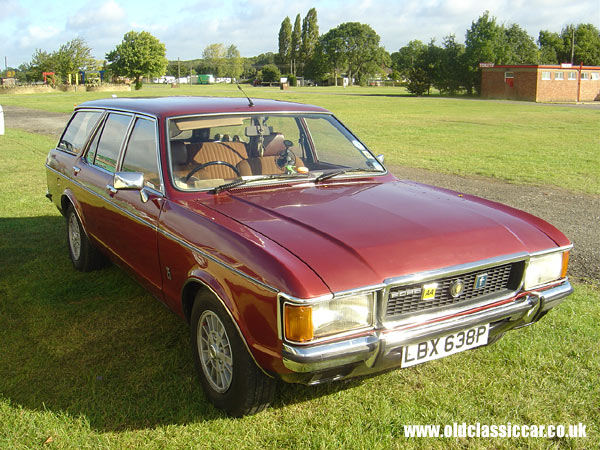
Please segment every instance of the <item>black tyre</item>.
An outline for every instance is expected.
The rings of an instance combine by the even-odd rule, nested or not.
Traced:
[[[241,339],[237,330],[223,306],[213,297],[198,294],[193,307],[191,319],[191,344],[197,371],[206,395],[213,405],[236,417],[258,413],[270,405],[274,394],[275,380],[267,376],[258,368]]]
[[[74,267],[80,271],[85,272],[100,268],[105,264],[105,259],[96,247],[90,242],[72,205],[68,207],[66,214],[67,230],[67,241],[69,250],[69,254]]]

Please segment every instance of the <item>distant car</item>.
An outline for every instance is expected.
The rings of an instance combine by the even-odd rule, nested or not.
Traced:
[[[155,296],[190,324],[191,343],[200,380],[210,402],[236,416],[258,412],[271,402],[276,378],[293,383],[314,384],[414,365],[491,343],[509,330],[534,323],[573,291],[566,275],[571,243],[558,229],[530,214],[476,197],[397,178],[387,171],[382,161],[328,111],[314,106],[279,101],[220,98],[177,97],[88,101],[77,107],[58,143],[46,159],[48,195],[65,217],[70,257],[76,269],[86,271],[100,267],[105,256],[127,270]]]

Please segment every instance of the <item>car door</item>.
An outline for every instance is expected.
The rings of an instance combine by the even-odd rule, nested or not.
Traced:
[[[119,171],[143,173],[143,190],[133,189],[109,189],[118,212],[115,218],[116,232],[112,235],[111,244],[119,256],[133,271],[134,275],[158,298],[162,298],[162,282],[157,239],[159,219],[164,200],[158,148],[158,130],[156,120],[148,117],[136,116],[125,144],[119,164]]]
[[[112,245],[114,240],[116,211],[111,192],[107,187],[112,185],[122,147],[133,119],[133,114],[110,112],[104,118],[91,142],[88,146],[87,151],[73,169],[75,178],[84,189],[77,197],[81,210],[87,233],[110,251],[114,252]]]
[[[140,117],[125,113],[111,112],[107,116],[92,141],[82,162],[78,180],[91,193],[81,205],[85,219],[87,231],[111,253],[119,264],[125,266],[146,287],[156,296],[160,298],[162,285],[157,246],[157,226],[163,199],[162,190],[162,182],[158,169],[157,132],[156,121],[150,118]],[[139,190],[118,190],[114,188],[114,176],[119,170],[140,172],[144,173],[144,184],[143,193]]]

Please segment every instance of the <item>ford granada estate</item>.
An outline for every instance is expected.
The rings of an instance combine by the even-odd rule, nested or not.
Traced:
[[[309,385],[407,367],[493,343],[507,331],[535,323],[573,291],[566,275],[571,243],[557,228],[529,214],[482,198],[396,178],[360,139],[324,108],[288,102],[229,98],[173,97],[89,101],[77,106],[55,149],[50,150],[46,163],[49,198],[66,218],[68,249],[74,268],[83,272],[99,268],[107,258],[124,269],[157,298],[189,324],[194,359],[205,394],[214,405],[235,416],[259,412],[272,402],[276,380]]]

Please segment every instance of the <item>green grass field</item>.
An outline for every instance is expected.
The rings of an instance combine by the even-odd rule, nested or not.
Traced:
[[[114,266],[88,275],[74,271],[68,258],[64,219],[45,197],[44,159],[54,141],[47,137],[10,129],[0,139],[0,423],[0,448],[221,448],[454,448],[598,448],[600,444],[599,376],[600,370],[600,285],[575,283],[576,293],[534,326],[513,332],[494,345],[411,368],[362,379],[316,387],[279,385],[274,406],[255,416],[231,420],[206,402],[194,373],[186,325]],[[564,142],[570,153],[547,151],[539,169],[566,167],[561,174],[581,173],[591,183],[562,184],[557,176],[539,173],[535,183],[559,185],[580,192],[598,193],[598,112],[563,107],[431,98],[372,96],[387,90],[353,89],[348,96],[318,89],[297,92],[259,91],[269,95],[319,104],[331,109],[377,151],[384,152],[393,163],[426,161],[422,166],[440,170],[433,162],[453,173],[481,173],[477,170],[457,170],[488,160],[475,151],[473,134],[481,133],[481,152],[499,148],[493,159],[516,161],[512,178],[494,172],[494,164],[487,165],[488,175],[520,182],[532,175],[522,162],[536,157],[522,144],[509,152],[505,142],[519,142],[535,123],[539,138]],[[563,425],[585,423],[588,435],[586,439],[408,439],[403,436],[404,424],[450,424],[454,423]],[[54,94],[36,100],[32,97],[1,99],[36,108],[59,110],[83,100],[88,95]],[[414,156],[393,153],[387,133],[400,139],[400,146],[413,148],[452,146],[430,155],[419,149]],[[381,121],[398,124],[398,131],[377,128]],[[441,124],[453,137],[438,135],[435,127]],[[171,93],[168,89],[144,90],[140,94]],[[237,93],[221,87],[206,92]]]
[[[329,109],[345,123],[377,154],[383,153],[390,164],[429,169],[438,172],[499,178],[510,182],[558,186],[577,192],[600,194],[600,109],[585,109],[568,106],[544,105],[525,102],[493,102],[474,99],[453,99],[434,96],[423,98],[409,97],[402,88],[293,88],[288,91],[264,87],[257,88],[246,86],[246,92],[253,97],[280,99],[315,104]],[[51,111],[70,112],[75,105],[87,100],[108,97],[111,93],[57,93],[42,95],[0,95],[0,104],[10,104]],[[164,85],[147,85],[140,91],[116,93],[120,96],[196,95],[240,96],[238,89],[233,85],[191,86],[174,89]]]

